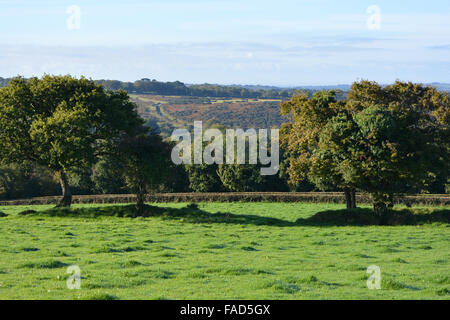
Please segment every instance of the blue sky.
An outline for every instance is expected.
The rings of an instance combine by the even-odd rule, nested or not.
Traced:
[[[97,79],[105,78],[131,81],[145,77],[167,81],[179,80],[187,83],[258,84],[283,86],[341,84],[361,79],[367,79],[388,83],[397,79],[418,82],[450,82],[450,0],[417,1],[351,0],[346,1],[314,0],[282,0],[276,1],[256,0],[207,0],[186,1],[174,0],[126,1],[104,0],[88,1],[66,0],[48,1],[0,0],[0,76],[56,74],[83,75]],[[71,4],[81,8],[80,29],[68,30],[67,21],[70,16],[66,11]],[[374,5],[380,9],[380,28],[373,30],[366,24],[372,13],[367,12],[368,7]]]

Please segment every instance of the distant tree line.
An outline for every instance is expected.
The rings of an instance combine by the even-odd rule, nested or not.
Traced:
[[[121,89],[133,94],[148,94],[174,96],[208,97],[231,98],[264,99],[279,99],[283,100],[288,99],[300,91],[305,92],[310,96],[318,90],[306,89],[284,89],[273,87],[269,87],[262,89],[253,89],[252,87],[238,86],[230,86],[209,84],[187,85],[179,81],[169,82],[162,82],[145,78],[134,82],[124,82],[117,80],[95,80],[96,83],[100,84],[107,90],[115,91]],[[12,78],[0,78],[0,87],[5,87]],[[343,99],[346,93],[341,92],[337,95]]]
[[[102,85],[108,90],[114,90],[123,89],[130,93],[141,94],[169,95],[174,96],[212,97],[246,98],[255,99],[287,99],[297,92],[297,90],[283,89],[248,89],[243,87],[233,86],[228,86],[208,84],[190,85],[186,85],[180,81],[170,82],[161,82],[154,80],[146,79],[142,79],[134,82],[123,82],[116,80],[98,80],[97,82]],[[314,91],[307,90],[312,93]]]
[[[10,78],[4,78],[0,77],[0,88],[3,87],[7,86],[10,80]]]

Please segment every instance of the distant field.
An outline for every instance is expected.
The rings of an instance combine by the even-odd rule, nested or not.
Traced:
[[[139,114],[151,124],[158,125],[164,135],[169,136],[174,128],[190,128],[194,121],[203,121],[207,127],[213,124],[220,124],[229,128],[263,128],[280,127],[285,120],[280,114],[280,104],[281,100],[271,99],[250,99],[228,98],[211,98],[199,97],[177,96],[144,95],[131,95],[132,100],[137,103]]]
[[[79,216],[51,217],[45,214],[17,215],[22,211],[30,209],[41,211],[52,206],[4,206],[0,208],[8,216],[0,218],[0,299],[272,299],[450,299],[450,267],[449,224],[440,222],[413,226],[340,226],[303,225],[295,223],[299,218],[306,219],[322,211],[342,209],[342,204],[271,203],[200,203],[198,209],[187,208],[185,203],[156,204],[168,213],[148,218],[129,218],[101,216],[122,209],[108,205],[75,205],[87,212]],[[366,270],[371,264],[381,267],[382,290],[369,290],[366,286]],[[68,265],[78,265],[81,270],[81,290],[68,290],[66,286]],[[89,212],[100,215],[94,218]]]

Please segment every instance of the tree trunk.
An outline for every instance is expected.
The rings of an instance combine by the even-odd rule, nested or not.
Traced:
[[[345,188],[344,191],[346,202],[347,209],[351,209],[356,208],[356,192],[355,190],[350,188]]]
[[[137,194],[137,201],[136,205],[137,213],[138,216],[142,216],[144,211],[145,206],[144,199],[144,195],[140,194]]]
[[[60,172],[60,176],[59,178],[62,191],[62,196],[63,196],[60,202],[57,206],[58,207],[70,207],[72,202],[72,196],[66,173],[63,171]]]
[[[394,197],[393,195],[389,195],[388,198],[388,208],[391,209],[394,207]]]
[[[351,208],[357,208],[356,201],[356,190],[354,189],[352,189],[350,193],[351,199]]]
[[[378,217],[380,226],[381,225],[387,225],[389,221],[389,213],[392,209],[394,205],[394,196],[393,194],[385,193],[374,193],[376,194],[372,194],[374,214]]]
[[[136,193],[137,202],[136,204],[137,216],[143,216],[145,209],[145,187],[141,186],[139,186]]]
[[[387,223],[388,207],[385,202],[380,202],[382,201],[378,202],[375,202],[373,205],[374,212],[375,214],[379,219],[379,224],[382,225],[386,225]]]
[[[345,189],[344,191],[346,202],[347,209],[351,209],[352,207],[351,197],[351,193],[350,189]]]

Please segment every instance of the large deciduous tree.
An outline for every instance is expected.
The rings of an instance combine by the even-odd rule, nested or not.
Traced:
[[[289,160],[287,171],[291,185],[295,185],[299,183],[307,180],[315,184],[317,188],[324,191],[340,189],[345,192],[348,208],[356,208],[355,185],[349,181],[345,180],[338,168],[340,161],[346,156],[342,155],[334,154],[338,150],[322,150],[320,147],[320,137],[324,128],[330,120],[337,116],[345,110],[345,102],[336,100],[337,91],[324,91],[313,94],[312,98],[308,98],[308,94],[304,93],[293,96],[290,100],[281,104],[281,110],[282,114],[290,118],[292,122],[285,125],[282,129],[282,145],[286,150]]]
[[[347,108],[352,115],[358,129],[353,149],[358,161],[352,161],[352,168],[355,172],[355,182],[363,190],[371,194],[374,202],[374,211],[383,218],[388,208],[393,206],[393,198],[395,194],[401,194],[414,189],[423,190],[435,181],[438,176],[449,177],[450,153],[450,101],[448,93],[439,92],[433,87],[410,83],[397,82],[387,87],[383,87],[373,82],[363,81],[353,85],[348,97]]]
[[[323,184],[335,184],[344,188],[357,188],[368,193],[372,196],[375,213],[379,215],[382,222],[389,207],[393,206],[393,196],[412,190],[423,189],[435,181],[437,177],[449,177],[450,153],[450,103],[448,94],[439,92],[434,88],[417,84],[397,82],[391,86],[383,87],[373,82],[363,81],[353,85],[346,101],[341,103],[321,104],[317,98],[295,97],[283,106],[283,112],[292,115],[293,121],[287,135],[288,145],[292,153],[289,171],[291,179],[298,179],[299,174],[307,174],[309,179],[319,187]]]
[[[28,161],[47,167],[58,174],[62,190],[63,197],[59,206],[70,206],[72,198],[67,175],[76,168],[84,168],[92,166],[98,154],[106,152],[108,148],[112,147],[121,136],[125,134],[133,135],[142,128],[142,121],[139,117],[132,102],[125,91],[110,92],[105,90],[93,81],[83,78],[77,79],[70,76],[54,76],[46,75],[40,79],[36,78],[26,79],[19,77],[12,79],[6,87],[0,89],[0,159],[4,162],[10,163]]]

